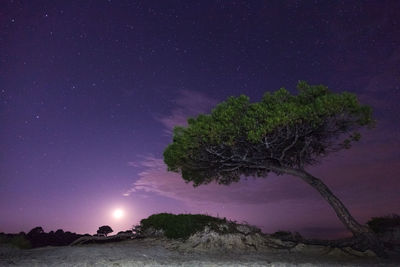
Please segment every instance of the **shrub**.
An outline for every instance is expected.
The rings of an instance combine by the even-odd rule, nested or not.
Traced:
[[[389,215],[380,217],[374,217],[370,220],[367,223],[370,228],[376,233],[381,233],[388,229],[389,228],[396,227],[400,227],[400,216],[396,214],[391,214],[393,215]]]
[[[291,236],[291,232],[287,231],[284,231],[280,230],[270,235],[273,237],[276,238],[281,238],[289,236]]]
[[[21,249],[28,249],[32,247],[32,245],[30,241],[24,236],[20,235],[16,235],[10,240],[10,244]]]
[[[178,215],[166,213],[162,213],[156,214],[150,216],[146,219],[142,219],[140,223],[141,227],[140,228],[142,232],[150,228],[153,228],[157,230],[163,230],[166,237],[173,239],[186,239],[195,233],[204,230],[205,226],[208,226],[212,229],[219,232],[231,232],[235,229],[232,222],[228,222],[228,227],[221,229],[218,225],[227,223],[227,220],[206,215],[198,214],[178,214]]]
[[[5,244],[22,249],[28,249],[32,247],[32,245],[30,241],[24,236],[26,235],[16,234],[18,235],[10,234],[2,234],[4,235],[0,235],[0,244]]]
[[[299,234],[301,233],[296,232],[284,231],[281,230],[276,232],[270,235],[273,237],[285,241],[299,241],[303,240],[303,237]]]

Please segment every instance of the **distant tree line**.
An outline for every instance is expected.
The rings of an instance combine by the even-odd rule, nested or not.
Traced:
[[[56,231],[50,231],[49,233],[45,233],[42,227],[38,226],[29,231],[27,234],[25,232],[21,232],[17,234],[10,234],[0,233],[0,244],[10,244],[16,247],[24,249],[41,247],[46,246],[65,246],[69,245],[76,240],[84,236],[92,236],[88,234],[78,234],[67,231],[65,233],[61,228]],[[107,225],[99,227],[99,228],[94,236],[106,236],[113,231],[111,227]],[[119,233],[125,233],[124,231]],[[133,232],[131,231],[125,231],[128,232]]]
[[[64,246],[68,245],[77,239],[83,236],[91,236],[88,234],[83,235],[74,233],[68,231],[64,232],[61,228],[56,231],[50,231],[49,233],[45,233],[42,227],[36,227],[27,233],[21,232],[17,234],[10,234],[0,233],[0,243],[8,243],[20,248],[34,248],[46,246]]]

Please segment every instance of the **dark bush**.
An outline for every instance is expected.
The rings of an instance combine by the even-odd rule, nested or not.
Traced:
[[[70,244],[77,239],[83,236],[78,234],[69,232],[64,232],[61,228],[55,232],[51,231],[49,233],[45,233],[41,227],[35,227],[27,234],[21,232],[18,234],[8,234],[0,233],[0,244],[10,244],[17,247],[26,249],[27,248],[34,248],[46,246],[65,246]]]
[[[121,231],[117,233],[117,235],[124,234],[132,234],[133,233],[132,230],[128,230],[124,231]]]
[[[234,231],[233,223],[229,222],[227,224],[229,228],[224,230],[219,228],[218,225],[223,223],[226,224],[227,220],[206,215],[196,214],[180,214],[178,215],[166,213],[161,213],[152,215],[146,219],[142,219],[140,223],[141,227],[140,228],[142,232],[150,228],[153,228],[157,230],[163,230],[166,237],[174,239],[180,239],[178,238],[187,239],[191,235],[199,231],[202,231],[207,224],[211,229],[221,232],[225,232]]]
[[[303,240],[303,237],[297,232],[283,231],[279,230],[281,231],[274,232],[276,233],[271,234],[272,237],[283,240],[284,241],[299,241]]]
[[[400,216],[396,214],[391,214],[393,215],[389,215],[380,217],[373,217],[372,219],[367,222],[368,226],[376,233],[380,233],[385,232],[388,228],[399,227],[400,227]]]
[[[62,229],[58,229],[55,233],[56,236],[63,236],[64,235],[64,231]]]
[[[281,238],[286,237],[291,235],[291,232],[287,231],[281,231],[281,230],[276,232],[270,235],[273,237],[276,238]]]
[[[5,234],[1,233],[0,236],[0,244],[5,244],[9,245],[22,249],[28,249],[32,247],[32,246],[31,242],[27,239],[25,234]]]
[[[16,235],[10,240],[10,244],[21,249],[28,249],[32,247],[32,245],[31,243],[25,236],[21,235]]]

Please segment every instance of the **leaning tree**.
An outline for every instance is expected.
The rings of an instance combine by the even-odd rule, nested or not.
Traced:
[[[344,205],[323,182],[306,171],[304,167],[318,163],[318,159],[341,149],[349,149],[354,141],[360,140],[361,134],[356,131],[362,127],[372,128],[376,125],[372,117],[372,110],[369,106],[361,105],[354,94],[347,92],[337,94],[330,91],[324,85],[309,85],[301,80],[297,85],[298,95],[292,95],[286,89],[282,88],[272,94],[267,91],[260,102],[250,103],[248,96],[231,97],[216,106],[210,114],[202,114],[194,118],[189,118],[187,127],[175,126],[173,133],[173,142],[164,150],[164,159],[169,171],[180,173],[186,182],[192,182],[196,186],[214,181],[225,185],[239,181],[241,176],[265,177],[270,172],[280,175],[286,174],[297,176],[317,190],[332,207],[341,221],[354,235],[358,248],[362,250],[371,249],[380,256],[386,256],[382,245],[368,227],[357,222]]]

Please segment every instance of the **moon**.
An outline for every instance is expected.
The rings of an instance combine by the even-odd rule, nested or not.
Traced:
[[[113,216],[115,219],[121,219],[124,215],[124,211],[121,209],[116,209],[115,211],[114,209]]]

